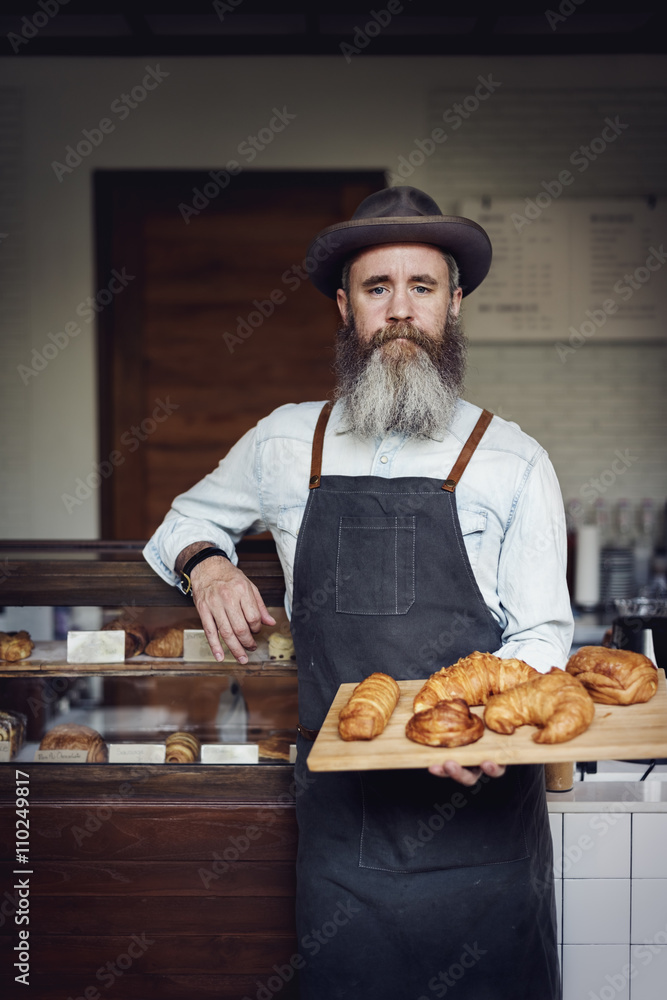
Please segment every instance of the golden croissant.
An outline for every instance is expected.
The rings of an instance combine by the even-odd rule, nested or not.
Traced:
[[[165,741],[166,749],[165,763],[193,763],[197,761],[199,757],[201,748],[199,740],[193,734],[183,731],[178,731],[168,736]]]
[[[28,632],[24,630],[15,632],[0,632],[0,659],[10,662],[14,662],[29,657],[35,647]]]
[[[539,675],[538,671],[520,659],[504,659],[488,653],[474,652],[468,656],[459,660],[452,666],[443,668],[430,676],[414,699],[414,711],[418,712],[434,706],[438,701],[461,698],[470,706],[484,705],[490,695],[504,691]]]
[[[567,672],[576,677],[588,690],[594,701],[611,705],[626,705],[646,702],[652,698],[657,690],[658,677],[657,670],[652,661],[642,654],[630,651],[593,646],[583,646],[569,660],[566,667]]]
[[[411,717],[406,726],[406,736],[413,741],[432,746],[455,747],[474,742],[482,737],[484,730],[484,723],[480,717],[470,712],[470,708],[463,699],[457,698],[447,701],[441,701],[431,708],[418,712]]]
[[[516,727],[526,724],[538,726],[539,730],[532,738],[537,743],[549,744],[565,742],[583,733],[589,726],[595,715],[595,706],[587,690],[575,677],[554,666],[548,674],[538,674],[537,678],[489,698],[484,711],[484,721],[487,727],[499,733],[512,734]]]
[[[400,694],[399,686],[393,678],[383,673],[374,672],[356,686],[349,700],[340,712],[338,730],[342,740],[370,740],[379,735],[385,728],[398,702]]]

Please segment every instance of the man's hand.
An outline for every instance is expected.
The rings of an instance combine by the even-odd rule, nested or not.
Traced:
[[[191,574],[192,596],[212,652],[219,662],[225,657],[219,638],[224,640],[231,652],[240,664],[245,664],[248,659],[245,650],[253,651],[258,647],[252,633],[257,633],[263,625],[276,625],[275,621],[268,611],[257,588],[240,569],[224,557],[214,556],[203,561],[194,567]]]
[[[501,777],[507,769],[504,765],[499,765],[491,761],[485,761],[478,767],[466,768],[453,761],[447,761],[443,764],[433,765],[428,768],[429,772],[437,776],[450,778],[466,786],[471,786],[475,784],[483,773],[491,777]]]

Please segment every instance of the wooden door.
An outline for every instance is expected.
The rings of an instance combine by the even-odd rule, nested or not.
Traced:
[[[349,218],[362,198],[385,185],[383,172],[248,171],[230,178],[223,191],[207,171],[149,171],[99,171],[95,178],[98,289],[98,293],[101,503],[103,539],[147,539],[163,518],[173,498],[215,467],[234,442],[260,418],[283,403],[325,398],[331,393],[334,334],[338,320],[336,306],[313,288],[302,265],[310,240],[324,227]]]

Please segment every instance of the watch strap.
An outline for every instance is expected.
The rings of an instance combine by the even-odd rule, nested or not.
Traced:
[[[191,574],[194,568],[201,562],[208,558],[215,556],[220,556],[230,561],[229,555],[223,550],[218,547],[210,546],[199,551],[187,561],[180,573],[181,579],[179,585],[182,592],[186,595],[192,594]]]

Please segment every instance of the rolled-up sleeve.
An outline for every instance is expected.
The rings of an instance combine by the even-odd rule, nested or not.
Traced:
[[[529,466],[515,500],[501,549],[498,572],[498,593],[507,621],[499,656],[523,659],[541,672],[546,672],[553,666],[564,667],[571,647],[574,626],[566,578],[567,548],[565,519],[561,492],[554,468],[543,450],[534,465]]]
[[[257,533],[265,530],[262,514],[258,485],[257,452],[257,429],[253,428],[238,441],[216,468],[188,491],[176,497],[164,519],[143,550],[144,557],[158,575],[174,586],[180,581],[173,568],[180,552],[189,545],[199,541],[209,541],[224,550],[236,565],[237,561],[235,545],[244,535]]]

